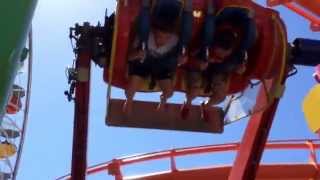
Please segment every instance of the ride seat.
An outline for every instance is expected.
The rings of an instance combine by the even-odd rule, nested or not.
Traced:
[[[282,60],[285,47],[281,41],[286,41],[286,37],[282,37],[280,30],[285,30],[284,26],[281,21],[277,12],[273,10],[263,7],[251,1],[237,1],[221,0],[217,2],[217,8],[220,10],[226,7],[240,7],[252,9],[255,13],[254,18],[257,25],[257,30],[259,35],[253,48],[249,49],[248,69],[247,70],[242,81],[248,82],[248,79],[258,79],[258,80],[270,78],[278,74],[282,66],[278,66]],[[130,41],[130,37],[133,32],[135,21],[140,9],[140,0],[131,0],[125,2],[120,0],[118,4],[118,9],[115,28],[113,48],[113,62],[104,72],[104,79],[106,82],[110,82],[110,77],[112,77],[111,83],[116,87],[125,88],[127,84],[127,78],[126,73],[128,45]],[[192,39],[197,38],[197,36],[201,30],[201,25],[203,22],[204,13],[206,8],[204,0],[193,0],[194,18],[192,35]],[[237,86],[237,81],[231,83],[235,88],[231,91],[233,92],[245,86],[244,84]],[[149,91],[148,87],[148,83],[146,83],[146,87],[140,91]],[[178,69],[177,78],[177,83],[183,77],[179,77],[179,71]],[[231,77],[231,80],[234,79],[240,79],[237,77]],[[180,87],[176,90],[182,90]],[[282,25],[276,25],[280,23]],[[112,74],[110,71],[111,68]]]

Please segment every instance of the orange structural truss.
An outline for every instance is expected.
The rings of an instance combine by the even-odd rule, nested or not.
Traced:
[[[320,0],[268,0],[268,6],[274,7],[272,6],[282,5],[286,7],[291,10],[307,19],[311,22],[311,29],[314,31],[320,31]]]
[[[113,160],[109,162],[90,167],[87,170],[87,176],[99,173],[105,173],[114,176],[116,180],[128,179],[133,180],[168,180],[175,179],[192,180],[196,178],[203,180],[219,179],[220,180],[228,179],[228,176],[232,170],[232,166],[224,166],[183,169],[178,169],[176,162],[176,158],[212,153],[231,152],[238,151],[242,143],[231,143],[227,144],[222,144],[187,148],[175,149],[152,153],[137,155]],[[309,151],[310,159],[310,163],[290,163],[264,164],[260,165],[257,175],[255,179],[259,180],[276,179],[296,180],[319,179],[320,177],[319,168],[319,164],[317,161],[316,153],[320,148],[320,139],[316,140],[295,140],[275,141],[271,141],[266,144],[265,148],[270,151],[285,150]],[[121,168],[127,165],[132,165],[154,160],[161,160],[163,159],[168,159],[170,167],[168,170],[162,172],[126,177],[122,173]],[[59,179],[69,179],[70,175],[57,178]]]

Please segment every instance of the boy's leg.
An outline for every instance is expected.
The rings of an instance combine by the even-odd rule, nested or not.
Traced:
[[[154,78],[159,86],[162,92],[161,96],[160,97],[160,101],[159,105],[157,109],[161,111],[164,110],[168,97],[169,98],[173,95],[174,89],[174,82],[173,80],[176,73],[177,65],[177,57],[175,56],[168,56],[164,58],[154,59],[152,62],[152,71],[151,73]]]
[[[157,109],[160,111],[163,111],[165,108],[166,102],[167,104],[167,99],[171,97],[173,94],[174,90],[173,83],[171,79],[164,79],[162,80],[158,80],[158,83],[160,88],[162,92],[161,96],[160,97],[160,101],[159,105]]]
[[[211,88],[212,94],[209,100],[206,104],[207,104],[210,106],[218,104],[222,102],[225,98],[227,94],[227,87],[228,89],[227,83],[227,79],[228,75],[226,74],[216,74],[212,79],[212,90]]]
[[[187,106],[191,106],[192,105],[192,101],[198,96],[199,96],[201,89],[200,87],[192,87],[187,91],[186,95],[186,99],[185,103]]]
[[[208,101],[202,103],[201,108],[201,117],[206,121],[208,121],[208,111],[212,106],[220,103],[224,101],[224,100],[227,95],[227,87],[228,89],[227,79],[228,75],[224,74],[216,74],[212,79],[212,85],[211,90],[212,94],[209,99]]]
[[[192,101],[200,94],[201,90],[201,72],[186,72],[186,82],[187,86],[186,95],[186,100],[184,104],[182,105],[181,110],[181,115],[182,119],[186,119],[188,116],[190,108],[192,104]]]
[[[127,88],[125,90],[126,101],[123,106],[123,112],[128,115],[130,115],[132,112],[132,108],[134,96],[135,94],[139,89],[142,85],[143,81],[143,78],[139,76],[135,75],[131,75],[130,77],[129,75],[129,80]]]
[[[127,99],[123,106],[123,112],[127,114],[128,115],[132,113],[132,109],[133,99],[135,94],[142,86],[142,84],[144,80],[150,73],[150,63],[147,58],[143,63],[141,63],[138,61],[129,61],[128,64],[128,73],[129,75],[128,84],[125,90],[125,95]]]

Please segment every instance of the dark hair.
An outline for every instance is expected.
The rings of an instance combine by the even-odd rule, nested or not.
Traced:
[[[179,1],[175,0],[158,0],[153,10],[152,15],[152,25],[153,27],[162,31],[174,31],[178,19],[180,15],[180,10],[181,12],[182,5]]]
[[[228,50],[234,47],[234,43],[235,44],[237,40],[237,38],[238,34],[231,30],[223,30],[225,31],[221,31],[216,34],[215,41],[214,43],[216,47],[219,47],[223,49]]]

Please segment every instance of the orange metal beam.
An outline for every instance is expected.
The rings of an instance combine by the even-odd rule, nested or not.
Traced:
[[[296,0],[294,1],[302,7],[308,10],[314,14],[320,16],[320,0]]]
[[[300,7],[298,7],[298,6],[291,3],[288,3],[284,4],[286,7],[300,15],[309,20],[313,23],[316,24],[320,24],[320,18],[317,17],[311,14],[312,13],[307,13],[305,10]]]
[[[227,166],[223,167],[204,168],[198,169],[191,169],[183,170],[175,172],[169,172],[171,171],[149,174],[140,176],[126,177],[126,179],[135,180],[173,180],[171,179],[178,180],[195,180],[193,179],[210,180],[214,179],[221,180],[226,180],[230,171],[232,167]],[[256,180],[274,180],[278,179],[285,180],[299,180],[318,179],[320,178],[314,174],[317,174],[317,170],[312,167],[314,166],[307,164],[283,164],[279,165],[263,165],[259,168]]]
[[[255,180],[256,173],[264,148],[267,138],[279,101],[277,98],[272,104],[266,111],[253,115],[248,124],[239,150],[234,164],[228,179],[231,180]]]
[[[298,14],[302,16],[311,22],[311,30],[314,31],[320,31],[320,0],[268,0],[267,3],[267,5],[271,7],[279,5],[282,5],[293,11]]]
[[[121,166],[144,162],[152,160],[156,160],[168,158],[192,155],[199,154],[211,153],[232,151],[236,151],[239,149],[240,143],[231,143],[227,144],[222,144],[205,146],[186,148],[182,148],[173,150],[169,150],[158,152],[150,153],[139,155],[118,159],[97,165],[91,167],[86,170],[88,175],[106,171],[112,169],[111,171],[115,174],[120,174],[117,169],[122,167]],[[266,144],[265,149],[272,150],[285,150],[283,149],[292,150],[310,150],[310,152],[320,149],[320,139],[308,140],[302,140],[296,139],[298,140],[290,140],[280,141],[282,140],[275,141],[271,141]],[[71,175],[66,175],[57,179],[69,179]],[[312,143],[312,146],[309,144]]]
[[[316,170],[320,171],[319,170],[319,166],[317,160],[317,154],[316,150],[314,146],[314,143],[312,141],[308,141],[307,143],[310,148],[310,161],[309,159],[310,164],[314,166]]]
[[[271,7],[281,5],[285,3],[289,3],[293,1],[294,0],[268,0],[267,3],[267,5]]]
[[[283,62],[282,67],[282,71],[279,76],[280,77],[275,77],[271,80],[267,80],[264,84],[265,88],[261,87],[257,100],[256,105],[265,104],[269,104],[268,108],[263,111],[256,114],[252,115],[246,129],[241,142],[240,148],[238,152],[232,169],[228,179],[231,180],[254,180],[256,176],[257,171],[265,146],[274,118],[280,99],[280,97],[272,98],[269,93],[269,89],[273,89],[276,87],[284,85],[286,80],[285,74],[286,70],[286,59],[285,55],[286,51],[286,45],[287,41],[284,26],[282,21],[278,20],[274,25],[275,32],[278,36],[277,38],[281,39],[281,43],[277,44],[278,47],[284,49],[282,53],[278,54],[280,62]],[[282,82],[277,82],[280,80]]]
[[[312,31],[320,31],[320,24],[311,24],[311,27]]]
[[[318,15],[320,15],[320,10],[319,8],[320,4],[320,0],[268,0],[267,3],[267,5],[271,7],[285,4],[290,3],[296,3],[312,12]]]

